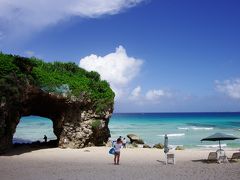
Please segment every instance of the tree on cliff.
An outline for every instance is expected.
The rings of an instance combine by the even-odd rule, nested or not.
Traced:
[[[114,102],[114,93],[109,86],[108,82],[101,80],[100,75],[96,72],[89,72],[79,67],[74,63],[70,62],[66,63],[60,62],[47,63],[41,60],[34,58],[27,58],[18,56],[8,55],[0,53],[0,93],[1,101],[5,101],[5,99],[14,99],[14,101],[9,100],[13,103],[19,103],[18,100],[22,90],[28,84],[37,86],[43,90],[48,92],[67,96],[70,98],[75,98],[77,99],[82,97],[87,98],[93,102],[93,105],[98,113],[102,110],[112,106]]]

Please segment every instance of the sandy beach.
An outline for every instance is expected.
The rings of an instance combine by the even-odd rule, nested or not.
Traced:
[[[0,168],[1,180],[16,180],[20,179],[29,180],[51,180],[76,180],[81,179],[85,180],[104,179],[146,179],[150,180],[159,179],[167,180],[176,179],[180,179],[184,180],[189,179],[201,179],[235,180],[240,179],[240,162],[234,162],[221,164],[213,163],[208,163],[203,159],[206,159],[210,150],[194,150],[172,151],[176,156],[176,164],[164,165],[165,160],[163,150],[155,149],[148,149],[138,148],[132,149],[128,148],[121,151],[121,158],[120,165],[113,165],[113,156],[108,154],[109,147],[92,147],[81,149],[65,149],[53,148],[36,150],[29,147],[18,147],[7,154],[0,156]],[[230,157],[235,150],[226,151],[228,157]]]

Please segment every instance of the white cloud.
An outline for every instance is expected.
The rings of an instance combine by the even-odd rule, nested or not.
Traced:
[[[232,98],[236,99],[240,99],[240,79],[235,79],[231,80],[226,80],[222,82],[219,81],[215,81],[216,89],[217,90],[220,92],[221,92],[227,95]]]
[[[137,87],[133,89],[130,95],[130,99],[135,100],[137,100],[141,95],[141,88],[142,87],[138,86]]]
[[[171,97],[171,93],[168,92],[164,90],[160,89],[152,89],[154,90],[149,90],[146,94],[146,96],[145,96],[147,100],[151,101],[155,101],[156,102],[160,100],[161,98],[166,97]]]
[[[111,15],[116,14],[126,9],[134,6],[138,4],[144,0],[116,0],[112,1],[106,0],[44,0],[37,1],[33,0],[0,0],[0,31],[2,31],[9,36],[12,35],[17,36],[21,36],[24,34],[30,33],[34,31],[38,31],[43,29],[48,26],[56,24],[71,17],[76,16],[83,18],[95,18],[104,15]]]
[[[101,78],[108,81],[118,97],[122,94],[124,93],[124,89],[133,79],[133,78],[137,76],[140,71],[141,66],[143,62],[140,60],[133,57],[129,57],[127,54],[125,49],[121,46],[119,46],[116,50],[116,51],[105,56],[101,57],[93,54],[85,57],[80,60],[79,66],[89,71],[94,71],[98,72],[101,76]]]
[[[148,90],[145,94],[141,92],[143,91],[142,90],[141,86],[137,86],[137,87],[133,89],[129,96],[129,99],[133,101],[138,104],[142,105],[147,104],[154,104],[159,103],[163,100],[166,100],[166,98],[170,98],[172,97],[172,93],[169,91],[168,91],[161,89],[152,89]]]
[[[144,0],[116,0],[112,1],[106,0],[87,0],[89,1],[73,0],[76,2],[68,9],[70,9],[72,13],[80,16],[93,17],[102,16],[100,15],[107,14],[116,14],[120,12],[121,10],[132,7],[139,3],[143,1]]]

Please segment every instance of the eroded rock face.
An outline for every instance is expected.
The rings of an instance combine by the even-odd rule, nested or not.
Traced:
[[[59,148],[81,148],[94,145],[100,145],[107,141],[110,136],[110,132],[108,126],[109,119],[112,114],[113,108],[108,109],[98,114],[94,111],[91,100],[82,98],[83,99],[67,98],[63,96],[49,93],[42,90],[34,86],[30,85],[25,87],[20,97],[20,103],[12,105],[5,99],[1,99],[0,110],[0,153],[7,151],[12,145],[12,139],[19,121],[22,116],[34,115],[48,118],[53,121],[53,130],[58,139]]]
[[[137,135],[133,134],[129,134],[126,136],[130,139],[130,143],[133,144],[133,143],[140,144],[144,144],[144,141]]]

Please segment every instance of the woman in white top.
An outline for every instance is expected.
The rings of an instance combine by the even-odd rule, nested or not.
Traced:
[[[115,165],[119,165],[120,154],[120,150],[122,146],[122,142],[121,138],[118,138],[117,141],[114,146],[115,151],[114,158],[114,163]]]

